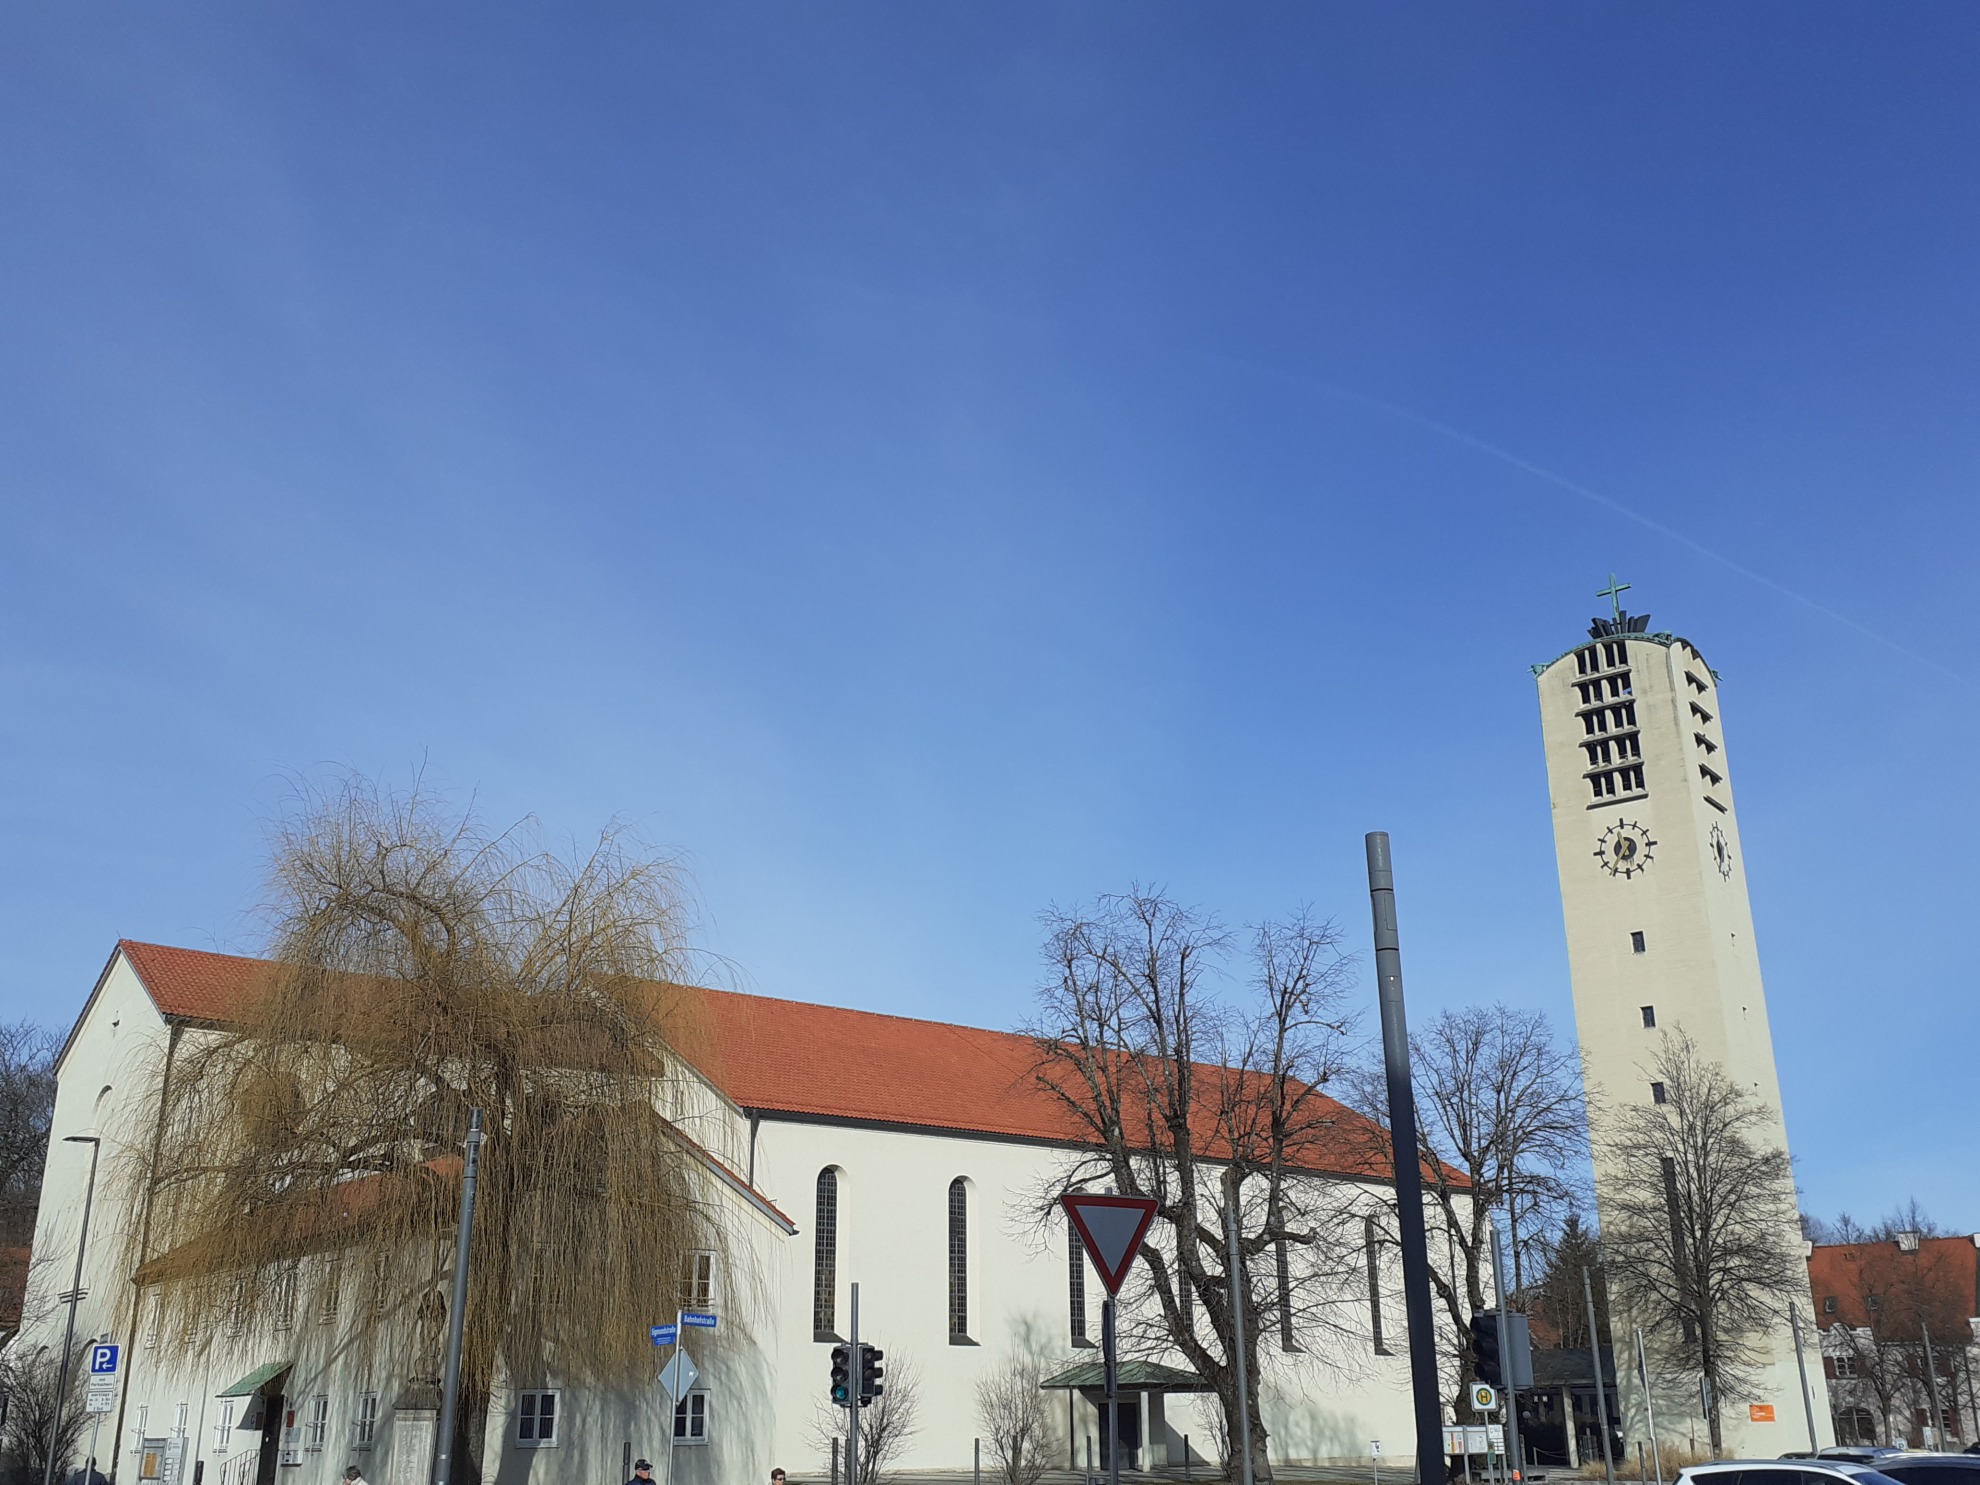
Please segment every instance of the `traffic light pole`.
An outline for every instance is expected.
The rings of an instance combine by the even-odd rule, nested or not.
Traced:
[[[1598,1432],[1601,1444],[1607,1485],[1616,1485],[1607,1410],[1607,1399],[1600,1354],[1597,1313],[1592,1294],[1592,1283],[1589,1269],[1585,1266],[1582,1271],[1587,1318],[1590,1332],[1589,1343],[1595,1379],[1595,1397]]]
[[[1505,1257],[1498,1227],[1495,1221],[1491,1228],[1491,1242],[1501,1358],[1505,1395],[1506,1443],[1511,1465],[1511,1479],[1523,1479],[1524,1460],[1518,1428],[1518,1398],[1514,1380],[1514,1371],[1505,1279]]]
[[[1108,1458],[1110,1485],[1119,1485],[1119,1420],[1116,1309],[1116,1300],[1110,1295],[1103,1303],[1102,1316],[1103,1369],[1108,1418]]]
[[[1365,840],[1392,1151],[1414,1408],[1418,1485],[1446,1485],[1447,1473],[1443,1451],[1441,1381],[1438,1373],[1418,1144],[1403,993],[1393,873],[1388,833],[1371,831]]]
[[[861,1365],[859,1334],[859,1285],[855,1280],[850,1286],[849,1351],[853,1394],[848,1399],[849,1430],[847,1452],[847,1485],[860,1485],[859,1465],[859,1380]]]

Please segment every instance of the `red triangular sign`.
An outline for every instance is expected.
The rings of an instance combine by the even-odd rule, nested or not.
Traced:
[[[1060,1199],[1086,1251],[1109,1294],[1117,1294],[1154,1218],[1157,1203],[1147,1198],[1070,1193]]]

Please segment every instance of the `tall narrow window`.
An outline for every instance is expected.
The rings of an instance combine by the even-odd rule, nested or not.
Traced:
[[[1293,1353],[1299,1349],[1295,1339],[1292,1286],[1288,1243],[1283,1238],[1275,1243],[1275,1263],[1281,1350]]]
[[[334,1254],[325,1258],[319,1295],[318,1317],[319,1323],[333,1324],[337,1321],[340,1308],[342,1269],[341,1259]]]
[[[1639,1008],[1643,1027],[1647,1029],[1654,1029],[1657,1025],[1655,1006],[1645,1006]]]
[[[1078,1348],[1093,1345],[1088,1336],[1087,1322],[1084,1249],[1077,1232],[1068,1220],[1068,1253],[1069,1325],[1072,1344]]]
[[[951,1342],[968,1341],[967,1222],[967,1182],[959,1177],[951,1181],[948,1190],[948,1329]]]
[[[836,1340],[836,1271],[838,1182],[836,1168],[826,1167],[818,1173],[816,1189],[814,1232],[814,1286],[813,1303],[814,1339],[818,1341]]]
[[[1640,930],[1630,932],[1632,952],[1639,954],[1647,952],[1645,933]]]
[[[1665,1105],[1668,1101],[1666,1085],[1659,1081],[1653,1081],[1650,1086],[1653,1103],[1657,1105]]]
[[[1369,1308],[1374,1352],[1379,1355],[1391,1354],[1385,1344],[1380,1293],[1380,1265],[1379,1236],[1376,1218],[1370,1214],[1364,1220],[1364,1242]]]

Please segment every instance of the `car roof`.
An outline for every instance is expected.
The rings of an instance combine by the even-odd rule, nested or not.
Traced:
[[[1879,1473],[1875,1466],[1857,1461],[1832,1458],[1798,1458],[1788,1459],[1776,1457],[1734,1460],[1721,1460],[1684,1467],[1682,1474],[1702,1474],[1738,1470],[1764,1468],[1811,1468],[1848,1474],[1874,1475]]]

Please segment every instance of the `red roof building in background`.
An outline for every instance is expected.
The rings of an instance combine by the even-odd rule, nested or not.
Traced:
[[[1856,1242],[1811,1245],[1808,1261],[1811,1289],[1839,1443],[1957,1446],[1980,1435],[1980,1392],[1973,1373],[1980,1362],[1980,1234],[1945,1236],[1900,1232]]]

